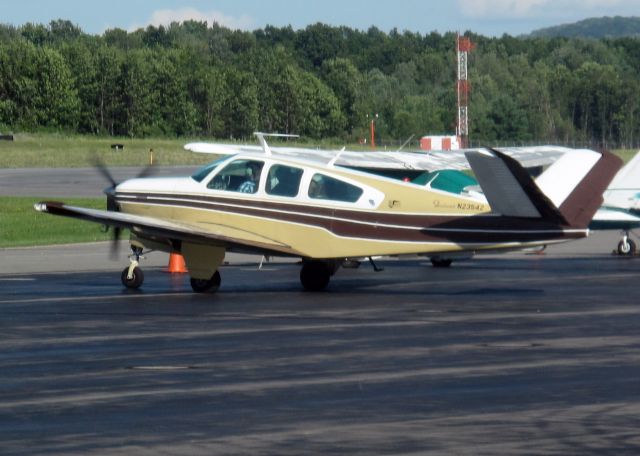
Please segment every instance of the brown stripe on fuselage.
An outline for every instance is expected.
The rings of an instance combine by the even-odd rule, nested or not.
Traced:
[[[117,197],[121,203],[134,203],[152,205],[165,205],[223,212],[307,225],[324,229],[342,237],[400,242],[434,242],[477,243],[521,242],[584,237],[587,232],[563,232],[563,227],[558,224],[539,219],[531,219],[486,215],[472,215],[468,216],[421,214],[407,214],[323,207],[285,202],[239,199],[235,198],[199,195],[167,194],[119,193]]]

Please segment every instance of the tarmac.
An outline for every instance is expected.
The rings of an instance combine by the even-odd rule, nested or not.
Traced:
[[[339,269],[325,293],[303,293],[298,279],[299,265],[290,261],[265,261],[260,269],[260,257],[230,255],[221,270],[222,284],[217,294],[193,294],[186,274],[167,274],[168,255],[152,251],[142,263],[146,281],[139,291],[127,291],[120,285],[120,273],[127,263],[126,243],[121,242],[119,260],[110,260],[108,243],[0,250],[0,453],[4,455],[61,454],[157,455],[336,454],[354,455],[441,454],[471,455],[558,454],[640,454],[640,309],[636,293],[640,260],[612,255],[620,233],[596,232],[586,240],[549,247],[541,254],[519,252],[478,256],[445,268],[433,268],[425,258],[377,260],[385,271],[375,273],[366,261],[357,269]]]

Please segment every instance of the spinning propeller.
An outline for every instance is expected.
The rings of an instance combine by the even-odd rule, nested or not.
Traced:
[[[107,200],[107,211],[119,212],[120,208],[115,196],[116,188],[119,183],[115,179],[112,174],[106,166],[100,159],[96,157],[94,166],[99,173],[109,182],[110,186],[104,189]],[[110,254],[111,258],[117,258],[118,246],[118,241],[123,228],[114,225]],[[148,177],[156,173],[156,169],[155,166],[150,164],[140,171],[134,178],[141,178]]]

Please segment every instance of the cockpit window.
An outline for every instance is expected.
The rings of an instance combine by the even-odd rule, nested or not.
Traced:
[[[298,195],[301,178],[303,174],[303,169],[277,164],[270,167],[266,184],[266,193],[272,195],[290,197],[294,197]]]
[[[308,197],[315,199],[330,200],[344,202],[357,202],[363,193],[363,189],[354,185],[345,182],[322,174],[317,173],[312,177],[309,188]]]
[[[264,163],[260,161],[243,159],[241,160],[236,160],[230,163],[215,175],[213,179],[207,184],[207,188],[213,189],[246,193],[257,193],[261,174]]]
[[[224,161],[225,161],[230,157],[223,157],[210,163],[198,169],[191,177],[198,182],[202,182],[208,175]]]

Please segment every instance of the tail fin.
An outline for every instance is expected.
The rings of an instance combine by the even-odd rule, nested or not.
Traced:
[[[506,216],[529,218],[541,218],[558,224],[576,227],[586,227],[602,202],[602,194],[622,164],[621,160],[608,152],[599,153],[585,150],[569,152],[559,159],[535,181],[516,160],[496,150],[489,151],[472,151],[465,154],[493,211]]]

